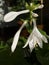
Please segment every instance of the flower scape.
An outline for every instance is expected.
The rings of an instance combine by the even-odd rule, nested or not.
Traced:
[[[33,24],[32,32],[30,34],[25,44],[22,48],[25,48],[29,45],[30,52],[32,52],[32,51],[37,45],[41,48],[43,48],[43,42],[46,43],[48,43],[47,37],[45,35],[41,34],[41,33],[38,29],[36,24],[36,20],[39,15],[37,13],[33,12],[38,9],[41,9],[45,6],[42,4],[36,4],[33,2],[29,4],[27,2],[26,5],[26,10],[15,12],[16,11],[12,11],[8,13],[4,16],[4,21],[6,22],[10,22],[14,20],[17,16],[20,16],[18,15],[25,13],[23,14],[28,13],[30,13],[30,20]],[[11,46],[11,51],[14,52],[17,46],[19,40],[20,34],[22,30],[28,23],[29,22],[30,24],[29,20],[22,20],[24,21],[22,25],[19,30],[18,30],[14,36],[12,45]]]

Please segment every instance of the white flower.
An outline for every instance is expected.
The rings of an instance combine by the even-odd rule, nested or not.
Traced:
[[[42,4],[37,8],[41,9],[45,6]]]
[[[28,10],[25,10],[17,12],[12,11],[8,13],[4,16],[4,21],[6,22],[10,22],[14,20],[15,18],[21,14],[28,13],[30,11]]]
[[[12,11],[8,13],[4,16],[4,21],[6,22],[10,22],[14,20],[15,18],[21,14],[28,13],[30,11],[28,10],[25,10],[17,12]],[[34,10],[41,9],[45,6],[43,4],[37,7],[36,6]],[[31,3],[31,5],[32,5],[32,4]],[[34,16],[34,13],[33,14]]]
[[[45,6],[42,4],[41,5],[37,7],[36,6],[34,10],[41,9]]]
[[[43,4],[39,4],[35,5],[34,3],[30,3],[30,6],[34,8],[33,11],[34,10],[41,9],[45,6]],[[36,7],[34,7],[34,6],[35,6]]]
[[[28,38],[27,42],[26,43],[23,47],[23,48],[27,47],[28,44],[29,46],[31,53],[33,49],[36,45],[37,43],[41,49],[42,47],[42,42],[43,40],[46,44],[48,42],[46,37],[40,33],[38,29],[37,28],[35,19],[33,19],[34,27],[32,32]]]
[[[11,48],[11,50],[13,53],[17,45],[20,35],[21,31],[26,24],[28,22],[25,21],[20,28],[16,33],[14,37],[13,42]]]
[[[34,17],[38,17],[38,14],[37,14],[33,12],[32,13],[33,18]]]

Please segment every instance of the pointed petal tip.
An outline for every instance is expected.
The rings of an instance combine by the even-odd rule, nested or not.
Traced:
[[[18,14],[16,16],[16,12],[12,11],[10,12],[6,14],[5,14],[4,18],[4,22],[11,22],[15,19]]]
[[[48,43],[48,42],[47,38],[43,35],[43,36],[42,40],[46,43]]]
[[[28,44],[27,42],[22,48],[26,48]]]
[[[43,4],[38,7],[40,9],[41,9],[45,6]]]
[[[25,46],[21,47],[24,48],[25,48]]]
[[[22,48],[26,48],[27,47],[26,43]]]
[[[25,48],[28,46],[29,42],[29,40],[27,40],[26,44],[22,47]]]
[[[38,17],[38,14],[34,13],[32,13],[32,16],[37,17]]]
[[[13,53],[15,49],[14,49],[12,45],[11,48],[12,53]]]
[[[33,39],[29,42],[30,53],[31,52],[32,52],[34,48]]]

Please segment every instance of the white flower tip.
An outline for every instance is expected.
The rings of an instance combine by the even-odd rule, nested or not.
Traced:
[[[25,48],[25,46],[21,47],[24,48]]]
[[[32,3],[29,4],[32,6]]]
[[[24,27],[26,25],[27,21],[25,21],[23,25]]]
[[[14,52],[14,50],[15,50],[18,43],[18,42],[20,35],[21,31],[26,23],[25,21],[20,28],[16,33],[14,37],[13,42],[11,47],[11,51]]]
[[[17,44],[17,43],[16,39],[15,42],[14,40],[11,47],[11,51],[14,52],[16,48]]]
[[[40,9],[41,9],[45,6],[43,4],[38,7]]]
[[[14,52],[15,49],[12,45],[11,47],[11,51]]]
[[[42,38],[45,43],[49,43],[48,42],[47,38],[43,35],[43,38]]]
[[[15,37],[14,38],[11,48],[11,51],[14,52],[18,43],[19,38]]]
[[[34,49],[33,38],[29,43],[30,52],[32,52],[33,48]]]
[[[8,13],[4,16],[4,21],[6,22],[10,22],[14,20],[17,16],[24,13],[28,13],[30,11],[28,10],[25,10],[17,12],[12,11]]]
[[[19,38],[20,34],[20,30],[18,31],[17,32],[14,37],[13,42],[11,47],[11,51],[14,52],[18,43]]]
[[[45,43],[48,43],[48,40],[45,40]]]
[[[38,14],[34,13],[32,13],[32,16],[37,17],[38,17]]]
[[[49,36],[47,35],[48,40],[49,38]]]
[[[4,17],[4,21],[6,22],[10,22],[14,20],[18,14],[15,12],[11,12],[7,13]],[[17,14],[17,15],[16,16],[16,14]]]
[[[26,48],[29,43],[29,41],[28,39],[26,43],[23,47],[24,48]]]

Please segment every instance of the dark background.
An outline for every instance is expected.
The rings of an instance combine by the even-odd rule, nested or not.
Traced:
[[[45,6],[43,10],[43,19],[44,29],[47,33],[49,36],[49,0],[44,0],[44,6]]]

